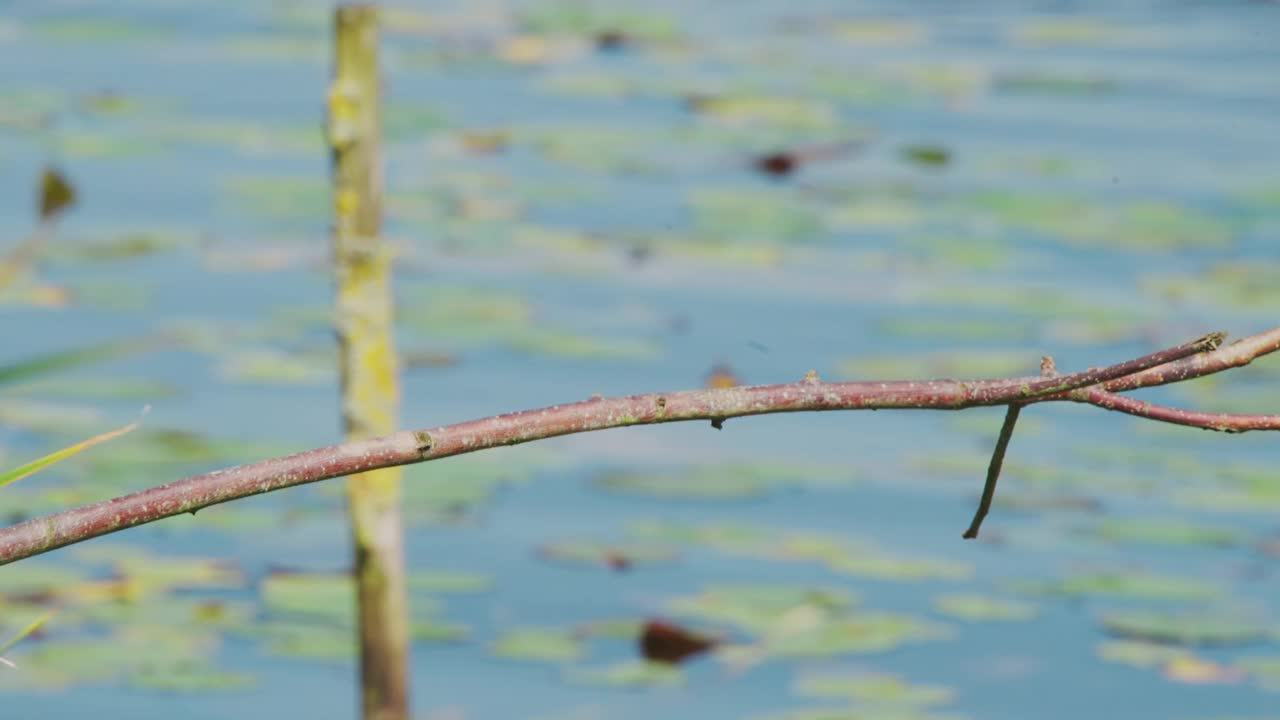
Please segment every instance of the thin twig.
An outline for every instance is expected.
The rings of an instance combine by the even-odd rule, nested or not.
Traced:
[[[1183,409],[1150,403],[1096,388],[1089,388],[1082,391],[1085,402],[1103,408],[1162,422],[1228,433],[1241,433],[1256,430],[1280,430],[1280,415],[1258,415],[1213,413]]]
[[[951,380],[827,383],[804,380],[791,384],[660,393],[618,398],[603,398],[491,417],[421,431],[403,431],[379,438],[336,445],[203,474],[98,503],[62,511],[0,529],[0,565],[127,528],[249,496],[330,478],[560,436],[626,426],[698,420],[705,421],[774,413],[897,408],[946,410],[1058,400],[1082,401],[1070,391],[1126,377],[1122,373],[1143,373],[1147,368],[1180,367],[1181,359],[1214,347],[1221,337],[1216,335],[1111,367],[1063,376],[964,381]],[[1201,374],[1245,364],[1254,358],[1280,349],[1279,327],[1209,353],[1215,368]],[[1240,429],[1255,429],[1257,416],[1239,416]],[[1216,416],[1216,428],[1234,427],[1233,416]]]
[[[991,507],[1003,461],[1022,407],[1020,404],[1010,404],[1008,408],[989,465],[981,500],[969,527],[964,533],[962,537],[966,539],[973,539],[978,537],[980,528]]]

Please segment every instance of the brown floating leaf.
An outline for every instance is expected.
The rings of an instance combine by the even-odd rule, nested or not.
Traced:
[[[634,40],[624,32],[620,30],[612,29],[607,29],[601,31],[596,34],[595,39],[597,49],[601,51],[611,51],[623,49],[629,43]]]
[[[76,192],[68,180],[56,168],[45,168],[42,174],[39,196],[39,217],[42,222],[53,219],[76,202]]]
[[[645,659],[655,662],[674,665],[680,663],[689,658],[705,652],[719,644],[719,640],[710,636],[694,632],[664,621],[654,620],[645,624],[640,635],[639,642],[641,653]]]
[[[763,173],[780,177],[788,175],[803,165],[818,161],[829,160],[847,155],[861,148],[866,143],[859,141],[844,142],[814,145],[769,153],[759,156],[753,160],[752,164],[755,169]]]

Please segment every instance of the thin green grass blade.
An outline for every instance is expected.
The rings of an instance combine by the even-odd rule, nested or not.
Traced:
[[[95,445],[108,441],[132,431],[138,427],[139,421],[135,422],[125,426],[90,438],[74,445],[64,448],[8,471],[0,472],[0,487],[7,485],[81,452]]]

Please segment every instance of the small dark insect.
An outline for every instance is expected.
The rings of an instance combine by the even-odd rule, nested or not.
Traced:
[[[596,35],[595,40],[597,49],[601,51],[614,51],[623,49],[625,45],[630,42],[630,38],[621,30],[603,30]]]
[[[632,568],[632,559],[622,552],[614,550],[608,550],[603,553],[602,558],[603,562],[609,569],[620,572],[625,572]]]
[[[845,142],[814,145],[772,152],[756,157],[752,162],[752,166],[757,170],[768,175],[779,177],[787,176],[803,165],[817,161],[830,160],[853,153],[865,145],[865,141],[845,141]]]
[[[645,624],[639,638],[639,645],[643,657],[650,661],[674,665],[708,650],[718,645],[720,641],[716,638],[688,630],[670,623],[654,619]]]

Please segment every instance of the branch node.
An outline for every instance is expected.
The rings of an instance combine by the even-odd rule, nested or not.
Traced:
[[[1053,357],[1049,355],[1044,355],[1041,360],[1040,369],[1040,375],[1043,377],[1055,377],[1061,374],[1057,371],[1055,362]]]
[[[417,447],[417,451],[421,457],[425,457],[430,451],[434,445],[434,440],[429,432],[420,430],[413,432]]]
[[[822,381],[817,371],[813,369],[809,369],[802,379],[802,382],[809,385],[816,385],[821,384]]]

